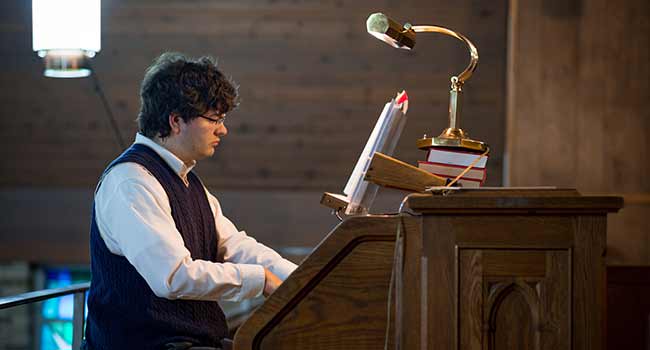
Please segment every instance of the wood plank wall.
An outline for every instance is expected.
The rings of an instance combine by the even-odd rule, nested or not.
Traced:
[[[447,125],[449,77],[460,72],[469,61],[465,47],[453,38],[424,34],[414,52],[397,51],[367,35],[364,22],[369,13],[382,10],[401,21],[445,25],[467,34],[479,47],[481,58],[477,74],[466,84],[467,98],[463,123],[473,136],[491,143],[494,152],[489,173],[490,184],[501,184],[505,113],[506,1],[479,3],[468,0],[453,3],[420,0],[395,3],[390,1],[229,1],[141,0],[137,1],[103,1],[103,48],[93,63],[125,139],[132,140],[139,103],[138,88],[145,68],[157,54],[170,49],[194,55],[210,54],[219,58],[222,68],[241,85],[242,105],[229,119],[230,133],[213,159],[201,163],[198,170],[208,185],[221,188],[337,190],[343,186],[383,106],[399,89],[405,88],[411,96],[409,121],[395,155],[413,164],[426,155],[414,147],[416,137],[438,133]],[[0,186],[93,186],[104,165],[119,152],[90,79],[56,80],[41,77],[41,62],[31,50],[31,18],[29,2],[13,0],[3,2],[0,56],[2,60],[0,136],[4,143],[0,155],[11,165],[1,171]]]
[[[573,187],[585,194],[604,193],[624,196],[626,206],[619,214],[610,216],[608,235],[608,264],[650,265],[650,160],[648,152],[650,148],[650,75],[648,65],[650,61],[650,3],[646,0],[625,0],[614,2],[603,0],[582,1],[578,0],[511,0],[508,81],[508,120],[506,156],[508,165],[507,184],[514,186],[547,185]]]
[[[487,184],[501,185],[505,128],[505,91],[507,2],[503,0],[484,2],[461,0],[454,2],[415,0],[402,1],[300,0],[112,0],[102,2],[102,50],[92,62],[125,140],[132,141],[139,104],[138,89],[145,68],[162,51],[173,50],[196,56],[209,54],[218,57],[222,68],[239,83],[243,101],[239,110],[228,115],[229,133],[213,158],[200,163],[197,170],[209,188],[223,200],[224,211],[242,228],[270,246],[308,246],[316,244],[336,222],[327,209],[317,206],[322,191],[341,191],[383,106],[399,89],[406,89],[410,97],[409,120],[394,155],[412,164],[426,156],[415,148],[415,140],[424,134],[435,135],[447,126],[449,77],[460,72],[469,61],[465,47],[455,39],[432,34],[419,36],[415,51],[407,52],[393,49],[366,34],[364,21],[371,12],[382,11],[399,21],[447,26],[465,34],[479,47],[480,60],[477,72],[466,84],[462,125],[473,137],[488,142],[492,148]],[[31,47],[31,1],[7,0],[0,4],[0,210],[12,216],[0,222],[0,260],[26,258],[46,262],[83,262],[87,257],[87,228],[92,191],[102,170],[120,151],[91,79],[56,80],[42,77],[42,63]],[[395,211],[402,193],[386,193]],[[34,218],[34,212],[46,212]]]

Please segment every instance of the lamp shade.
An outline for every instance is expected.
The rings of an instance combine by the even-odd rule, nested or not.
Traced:
[[[409,50],[413,48],[415,44],[415,32],[410,29],[410,25],[404,26],[394,21],[382,13],[374,13],[369,16],[366,23],[368,33],[383,41],[393,47],[403,49]]]
[[[32,0],[33,30],[33,50],[45,59],[45,75],[52,77],[82,77],[90,74],[88,60],[101,50],[101,0]]]

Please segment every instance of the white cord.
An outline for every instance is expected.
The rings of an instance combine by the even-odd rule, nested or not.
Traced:
[[[444,187],[451,187],[470,170],[484,157],[488,155],[490,151],[490,147],[487,147],[485,152],[483,153],[472,162],[457,176],[450,182]]]
[[[400,217],[398,222],[396,238],[394,250],[393,262],[393,266],[391,272],[391,276],[389,284],[388,296],[387,301],[387,314],[385,335],[384,350],[388,350],[388,342],[390,334],[391,308],[393,290],[393,286],[395,282],[396,272],[401,265],[401,263],[397,264],[398,260],[402,255],[401,253],[402,241],[401,233],[403,221],[401,217]],[[399,349],[399,339],[395,345],[395,349]],[[396,303],[400,301],[397,299]],[[396,317],[400,317],[397,314]]]
[[[388,342],[390,330],[391,311],[392,295],[396,277],[401,278],[401,269],[403,265],[403,237],[402,233],[403,227],[403,217],[400,215],[406,213],[412,215],[416,215],[412,213],[404,211],[404,206],[410,196],[410,195],[404,198],[400,204],[398,213],[399,217],[395,242],[393,261],[393,266],[391,272],[391,276],[389,284],[387,307],[387,313],[385,337],[384,350],[388,350]],[[395,348],[397,350],[400,348],[400,344],[401,320],[397,319],[400,317],[399,312],[396,312],[396,323],[398,332],[397,334]],[[396,290],[396,307],[401,313],[401,309],[399,303],[401,303],[401,290]],[[401,288],[401,283],[398,284]]]

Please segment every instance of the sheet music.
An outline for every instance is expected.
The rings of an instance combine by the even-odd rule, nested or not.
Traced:
[[[343,193],[347,196],[348,200],[352,194],[354,189],[362,179],[374,151],[380,131],[388,114],[388,112],[394,104],[394,100],[390,101],[392,102],[386,103],[364,148],[343,191]]]
[[[372,158],[375,152],[380,152],[388,155],[392,155],[400,136],[406,121],[405,114],[406,107],[408,103],[406,93],[402,91],[397,97],[386,103],[364,148],[343,191],[349,203],[346,209],[346,215],[366,213],[374,199],[378,189],[377,185],[369,183],[363,180]],[[399,99],[400,103],[395,102]]]

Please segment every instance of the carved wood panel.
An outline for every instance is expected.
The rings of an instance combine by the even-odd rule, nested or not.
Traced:
[[[570,250],[514,250],[492,249],[461,249],[459,257],[459,281],[460,285],[459,306],[459,343],[461,349],[494,350],[499,349],[529,349],[534,350],[569,349],[571,342],[569,333],[571,316],[570,289]]]

